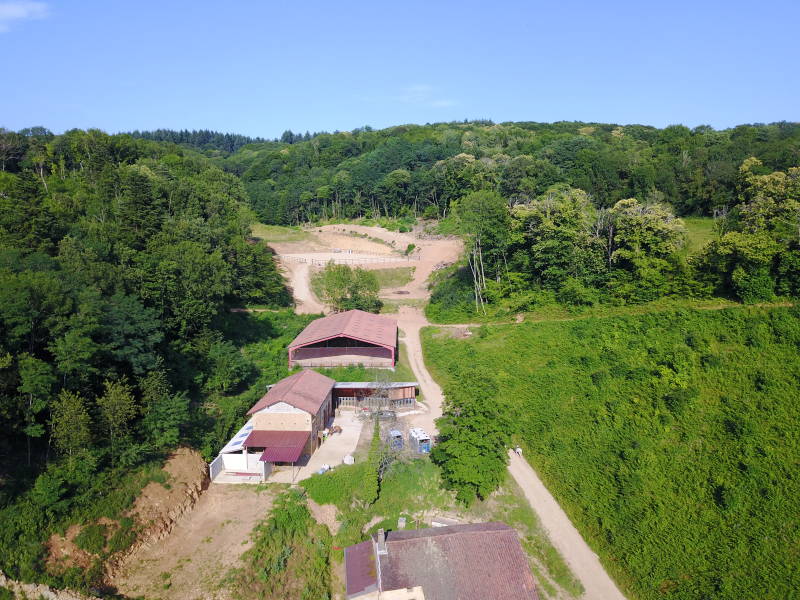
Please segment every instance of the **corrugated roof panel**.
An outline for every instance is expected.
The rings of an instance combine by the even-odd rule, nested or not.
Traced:
[[[339,336],[351,337],[374,344],[393,347],[397,344],[397,321],[387,317],[359,310],[353,310],[334,314],[313,321],[301,332],[289,346],[289,349]]]
[[[313,415],[317,413],[335,384],[334,380],[311,370],[304,370],[285,378],[270,387],[269,391],[248,411],[249,415],[280,402],[284,402],[309,413]]]

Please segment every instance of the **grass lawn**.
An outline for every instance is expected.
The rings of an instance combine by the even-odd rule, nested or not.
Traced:
[[[702,250],[705,245],[717,237],[714,228],[714,219],[710,217],[683,217],[683,221],[686,227],[687,233],[687,237],[686,254],[695,254]]]
[[[372,269],[370,270],[377,278],[381,289],[385,288],[400,287],[412,281],[414,272],[416,267],[399,267],[395,268]]]
[[[256,223],[251,226],[251,236],[265,242],[288,242],[303,241],[311,239],[311,234],[297,227],[290,227],[270,225]]]
[[[404,299],[399,297],[396,299],[391,299],[381,298],[383,305],[381,309],[381,314],[395,314],[399,312],[400,306],[408,306],[423,309],[427,302],[425,299]]]

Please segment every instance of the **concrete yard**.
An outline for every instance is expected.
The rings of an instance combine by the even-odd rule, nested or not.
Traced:
[[[334,417],[333,425],[342,427],[342,433],[330,435],[314,453],[305,465],[296,467],[284,466],[276,467],[268,479],[268,483],[293,483],[310,477],[315,473],[325,464],[335,467],[341,465],[344,457],[349,454],[353,454],[357,446],[363,423],[358,417],[356,411],[342,410],[339,416]]]

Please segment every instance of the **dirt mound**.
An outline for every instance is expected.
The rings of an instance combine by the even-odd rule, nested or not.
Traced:
[[[64,536],[53,534],[49,539],[47,543],[47,549],[48,553],[46,561],[46,568],[49,573],[60,573],[71,567],[78,567],[84,570],[88,569],[92,564],[95,558],[94,555],[78,547],[74,542],[75,537],[79,534],[82,529],[82,525],[72,525],[67,530]]]
[[[208,475],[206,463],[196,451],[186,448],[180,448],[168,459],[163,468],[168,475],[166,483],[152,482],[148,483],[134,503],[129,515],[134,517],[137,522],[145,527],[161,522],[172,521],[185,510],[188,498],[197,498],[202,490],[208,486]]]
[[[155,482],[148,483],[134,503],[128,515],[134,518],[137,524],[141,528],[136,541],[130,548],[118,555],[106,565],[107,578],[111,579],[124,563],[142,547],[148,547],[169,535],[175,525],[182,515],[192,509],[209,483],[207,465],[199,453],[191,449],[181,448],[170,456],[163,468],[167,475],[167,481],[163,483]]]
[[[194,505],[203,489],[208,485],[207,464],[196,451],[182,447],[169,457],[162,470],[167,473],[163,482],[152,481],[145,486],[131,508],[124,516],[134,518],[137,541],[128,549],[108,560],[105,566],[106,573],[110,576],[128,556],[143,544],[153,543],[167,535],[179,517]],[[100,555],[81,549],[74,540],[88,524],[74,524],[69,527],[64,535],[53,534],[47,542],[46,566],[49,573],[61,573],[72,566],[86,570],[93,566]],[[109,539],[120,526],[119,522],[103,517],[93,524],[104,526],[106,538]]]
[[[309,510],[316,521],[327,526],[331,534],[335,535],[338,531],[341,524],[338,519],[338,510],[336,506],[332,504],[325,504],[321,505],[317,503],[311,498],[307,498],[307,503]]]

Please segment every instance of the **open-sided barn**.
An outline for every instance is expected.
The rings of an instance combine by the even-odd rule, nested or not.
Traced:
[[[311,322],[295,339],[288,347],[289,366],[318,367],[356,365],[360,364],[371,367],[394,367],[398,354],[397,323],[394,319],[358,310],[353,310],[330,315]]]

